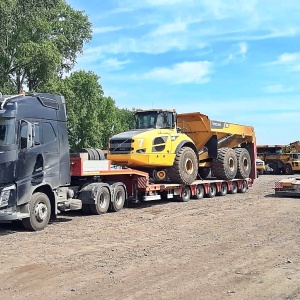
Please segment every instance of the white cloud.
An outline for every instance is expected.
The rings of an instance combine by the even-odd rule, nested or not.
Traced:
[[[151,33],[152,36],[161,35],[165,35],[173,33],[185,32],[187,27],[187,23],[180,21],[173,23],[165,24],[159,27]]]
[[[115,58],[111,58],[106,60],[105,60],[102,62],[101,62],[100,66],[108,71],[117,70],[123,69],[126,64],[130,63],[130,60],[121,61]]]
[[[243,42],[233,46],[236,48],[236,50],[230,53],[227,58],[226,57],[225,63],[228,63],[234,61],[243,61],[245,58],[248,51],[248,48],[247,43]]]
[[[283,93],[295,91],[295,88],[292,88],[286,87],[280,84],[276,84],[278,85],[270,85],[265,87],[264,90],[267,93],[275,94],[279,93]]]
[[[146,79],[157,80],[161,81],[162,80],[168,82],[172,84],[179,84],[194,83],[199,84],[208,82],[210,80],[209,76],[212,72],[212,64],[207,61],[198,61],[196,62],[185,62],[176,64],[169,68],[156,68],[151,71],[147,73],[142,76]]]
[[[110,32],[115,31],[121,30],[122,28],[123,27],[111,26],[105,26],[103,27],[94,27],[93,30],[93,34],[98,34]]]

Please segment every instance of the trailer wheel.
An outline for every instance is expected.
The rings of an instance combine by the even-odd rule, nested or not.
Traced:
[[[235,148],[234,150],[236,154],[237,158],[237,173],[236,178],[239,178],[244,179],[249,177],[251,170],[251,160],[250,155],[247,149],[245,148]]]
[[[120,185],[116,185],[114,189],[114,195],[111,203],[110,204],[110,210],[116,212],[120,211],[124,206],[126,195],[124,188]]]
[[[237,158],[234,150],[230,148],[220,148],[219,150],[218,148],[218,153],[217,158],[213,161],[212,170],[213,173],[216,178],[224,180],[229,180],[234,179],[237,173]]]
[[[217,190],[216,185],[213,183],[211,183],[209,187],[209,190],[207,194],[205,195],[209,198],[212,198],[216,196]]]
[[[205,189],[204,189],[203,185],[199,184],[198,186],[197,184],[196,190],[195,199],[201,199],[203,198],[205,193]]]
[[[90,204],[89,207],[91,211],[92,214],[97,215],[103,214],[106,213],[109,207],[111,201],[109,189],[106,187],[102,187],[98,190],[97,194],[96,203],[94,204]]]
[[[293,175],[294,173],[294,172],[291,165],[290,164],[286,164],[285,167],[285,173],[288,175]]]
[[[232,184],[232,188],[230,192],[230,194],[236,194],[238,191],[238,186],[236,181],[233,181]]]
[[[173,166],[168,169],[168,176],[170,180],[176,183],[191,184],[196,179],[198,171],[198,162],[197,157],[194,151],[189,147],[182,147],[178,153],[176,155]]]
[[[198,169],[198,176],[200,179],[204,179],[208,177],[210,173],[211,169],[208,167],[202,168],[202,167]]]
[[[26,218],[22,220],[23,226],[27,229],[34,231],[36,231],[44,229],[49,222],[51,214],[51,206],[50,201],[47,195],[43,193],[39,192],[34,194],[33,193],[30,203],[30,214],[29,218]]]
[[[239,189],[238,190],[239,193],[245,193],[247,191],[248,185],[246,181],[243,181],[242,184],[241,188]]]
[[[221,185],[221,189],[217,194],[220,196],[225,196],[228,192],[228,187],[227,183],[223,182]]]
[[[188,202],[190,200],[191,196],[191,191],[189,187],[190,186],[184,186],[182,189],[182,193],[181,198],[180,198],[182,202]]]

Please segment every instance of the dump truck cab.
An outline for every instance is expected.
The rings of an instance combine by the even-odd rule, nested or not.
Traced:
[[[197,165],[197,150],[191,138],[180,132],[177,127],[176,116],[176,112],[172,110],[150,109],[152,110],[137,110],[134,115],[135,119],[135,129],[115,135],[110,140],[109,152],[107,158],[116,164],[126,166],[138,168],[143,170],[154,171],[154,176],[158,176],[162,179],[166,179],[166,173],[165,168],[172,166],[177,152],[181,147],[188,146],[193,152],[192,156]],[[189,168],[189,172],[194,173],[198,172],[196,171],[188,158],[186,162],[186,168]]]

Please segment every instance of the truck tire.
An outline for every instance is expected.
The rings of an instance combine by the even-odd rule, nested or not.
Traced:
[[[234,150],[236,154],[237,158],[237,173],[236,178],[244,179],[249,177],[251,170],[251,160],[250,155],[247,149],[243,148],[235,148]]]
[[[196,193],[194,197],[196,199],[201,199],[203,198],[205,193],[205,189],[204,189],[203,185],[199,184],[200,185],[197,185],[196,189]]]
[[[211,198],[215,197],[217,192],[217,188],[215,184],[213,183],[211,183],[209,187],[208,194],[207,192],[206,197]]]
[[[294,173],[294,172],[291,165],[290,164],[286,164],[285,167],[285,174],[289,175],[293,175]]]
[[[182,147],[178,153],[176,155],[175,160],[173,166],[168,169],[168,176],[171,181],[172,182],[177,183],[190,184],[195,181],[198,171],[198,162],[197,157],[194,151],[189,147]]]
[[[190,200],[191,196],[191,191],[189,186],[184,186],[182,189],[182,194],[180,200],[183,202],[188,202]]]
[[[39,192],[34,194],[33,193],[30,203],[30,214],[29,218],[26,218],[22,220],[23,226],[27,229],[34,231],[43,230],[49,222],[51,214],[51,206],[50,201],[47,195],[43,193]]]
[[[113,193],[113,198],[111,203],[110,204],[110,210],[114,212],[117,212],[121,210],[124,206],[126,198],[126,194],[123,186],[121,185],[115,185]]]
[[[228,192],[231,194],[236,194],[238,191],[238,185],[236,181],[233,181],[232,184],[232,189]]]
[[[107,212],[110,205],[111,200],[110,193],[108,188],[103,186],[103,187],[100,188],[97,193],[96,203],[94,204],[90,204],[89,207],[92,214],[97,215],[103,214]]]
[[[241,188],[239,189],[238,190],[239,193],[245,193],[247,191],[248,187],[248,185],[246,181],[243,181],[241,185]]]
[[[218,148],[218,153],[217,157],[213,162],[212,167],[212,171],[214,175],[217,179],[227,180],[231,180],[236,177],[237,171],[237,159],[236,154],[234,150],[230,148],[220,148],[219,150]]]
[[[198,171],[198,175],[199,179],[204,179],[208,177],[210,173],[211,169],[207,167],[203,168],[199,168]]]
[[[220,191],[216,194],[219,196],[225,196],[228,192],[228,186],[226,182],[224,182],[221,184],[221,188]]]

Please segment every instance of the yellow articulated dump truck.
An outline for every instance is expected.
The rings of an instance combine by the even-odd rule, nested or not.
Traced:
[[[136,128],[133,130],[115,135],[110,139],[109,151],[107,157],[114,164],[146,170],[153,175],[154,180],[169,180],[175,183],[191,184],[197,178],[204,179],[210,174],[219,179],[226,180],[237,178],[247,178],[251,175],[255,179],[255,162],[256,154],[255,135],[253,127],[211,120],[205,115],[199,112],[178,114],[173,110],[150,109],[152,110],[139,110],[135,112]]]
[[[296,141],[287,145],[257,145],[257,157],[264,161],[266,165],[267,165],[272,169],[274,174],[284,174],[291,175],[297,172],[300,172],[300,142]]]

